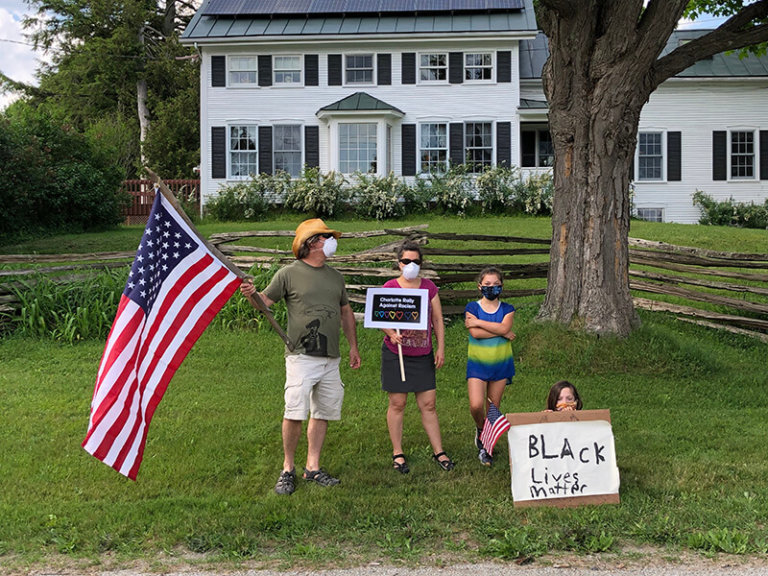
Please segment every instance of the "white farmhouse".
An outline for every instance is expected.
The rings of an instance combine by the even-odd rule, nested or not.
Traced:
[[[538,32],[531,0],[205,0],[183,35],[182,42],[196,47],[201,57],[201,189],[203,202],[225,184],[257,174],[283,170],[297,177],[305,164],[325,172],[394,174],[409,179],[452,163],[470,163],[478,170],[497,163],[518,166],[526,173],[550,170],[554,155],[547,125],[547,106],[541,85],[541,68],[547,56],[546,39]],[[696,222],[700,216],[690,197],[698,189],[720,199],[761,202],[768,198],[768,59],[720,55],[695,65],[659,88],[642,112],[634,174],[634,203],[639,217],[663,221]],[[701,32],[678,32],[674,43]]]

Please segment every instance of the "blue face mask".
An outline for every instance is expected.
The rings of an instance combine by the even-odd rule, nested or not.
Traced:
[[[484,297],[489,300],[494,300],[498,298],[502,292],[503,288],[502,286],[481,286],[481,292]]]

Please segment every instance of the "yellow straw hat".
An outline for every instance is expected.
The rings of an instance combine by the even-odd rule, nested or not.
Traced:
[[[331,234],[337,239],[341,236],[341,232],[328,228],[322,219],[317,218],[304,221],[298,225],[292,245],[292,250],[297,259],[299,250],[306,240],[318,234]]]

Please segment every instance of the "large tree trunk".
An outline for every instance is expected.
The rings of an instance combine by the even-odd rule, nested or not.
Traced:
[[[553,229],[547,295],[538,317],[599,334],[628,335],[638,323],[629,287],[628,268],[628,239],[630,219],[630,167],[633,160],[640,113],[652,90],[648,72],[659,51],[643,55],[631,33],[601,29],[606,19],[606,12],[564,2],[562,10],[537,10],[538,21],[549,38],[550,56],[543,73],[543,82],[549,105],[549,123],[555,150],[554,178]],[[644,67],[643,56],[653,59]],[[613,6],[632,3],[615,1]]]

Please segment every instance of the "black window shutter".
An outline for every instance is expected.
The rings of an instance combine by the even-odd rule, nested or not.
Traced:
[[[258,126],[258,145],[259,173],[271,174],[273,173],[272,150],[272,126]]]
[[[319,62],[318,55],[314,54],[308,54],[304,56],[304,80],[305,86],[319,86]]]
[[[319,126],[305,126],[305,164],[311,168],[319,167]]]
[[[401,129],[402,143],[401,168],[403,176],[415,176],[417,172],[417,160],[416,137],[416,124],[402,124]]]
[[[416,53],[402,53],[402,59],[401,69],[402,78],[401,80],[402,84],[416,84]]]
[[[768,131],[760,131],[759,136],[759,142],[760,154],[759,165],[760,171],[759,176],[760,180],[768,180]]]
[[[681,132],[667,132],[667,181],[681,181]]]
[[[511,166],[511,122],[498,122],[496,126],[497,145],[496,158],[496,163],[500,166],[502,165]]]
[[[727,180],[727,131],[713,131],[713,180]]]
[[[463,83],[464,79],[464,54],[461,52],[451,52],[449,55],[449,83],[454,84]]]
[[[212,166],[211,177],[215,179],[223,179],[227,177],[226,144],[226,127],[222,126],[213,126],[211,129],[211,152]]]
[[[536,167],[536,132],[532,131],[523,131],[521,134],[521,167]]]
[[[272,57],[269,55],[258,55],[258,86],[272,86]]]
[[[338,86],[342,85],[342,55],[338,54],[328,54],[328,86]]]
[[[464,163],[464,127],[463,123],[451,123],[449,127],[449,154],[451,165],[459,165]]]
[[[211,87],[226,87],[226,56],[211,56]]]
[[[509,83],[512,81],[511,64],[511,51],[499,51],[497,54],[497,82],[502,83]]]
[[[629,170],[629,179],[630,183],[634,181],[635,179],[634,173],[635,163],[635,156],[633,156],[630,163]]]
[[[377,85],[391,85],[391,54],[377,54]]]

